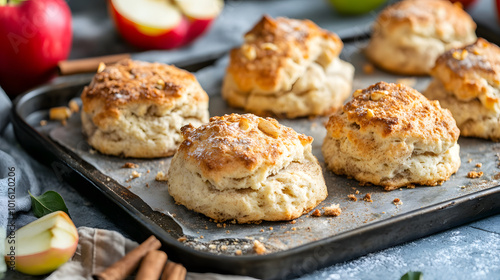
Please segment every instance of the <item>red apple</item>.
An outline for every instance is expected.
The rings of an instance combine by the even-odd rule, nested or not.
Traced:
[[[13,235],[9,235],[5,241],[5,260],[8,265],[18,271],[26,274],[35,275],[42,275],[53,271],[66,262],[72,257],[76,250],[79,238],[77,230],[74,224],[66,213],[61,211],[57,211],[46,215],[30,223],[16,231]]]
[[[11,96],[15,95],[50,79],[56,72],[58,62],[67,58],[71,47],[72,36],[71,17],[70,9],[64,0],[34,0],[18,1],[0,0],[0,86]]]
[[[141,1],[133,0],[108,0],[109,8],[111,15],[120,34],[130,43],[138,47],[145,49],[169,49],[179,47],[188,44],[208,30],[212,22],[220,13],[223,7],[223,0],[145,0]]]

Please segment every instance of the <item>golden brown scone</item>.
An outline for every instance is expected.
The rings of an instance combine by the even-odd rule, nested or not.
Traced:
[[[326,126],[327,134],[322,147],[322,151],[328,168],[337,174],[351,176],[359,181],[383,186],[387,191],[412,184],[428,185],[432,186],[440,184],[445,181],[458,170],[460,163],[458,139],[459,131],[451,114],[448,110],[442,109],[437,101],[430,101],[417,91],[404,85],[381,82],[364,89],[355,91],[352,100],[345,104],[342,111],[331,116]]]
[[[173,158],[168,172],[169,184],[169,192],[176,202],[218,221],[236,220],[240,223],[258,222],[264,220],[269,221],[292,220],[311,210],[327,197],[327,191],[321,168],[311,151],[312,137],[296,133],[293,129],[280,125],[275,119],[258,117],[251,114],[233,114],[220,117],[211,117],[210,122],[196,129],[190,125],[182,127],[184,140]]]
[[[81,96],[83,106],[83,110],[81,115],[83,130],[89,144],[94,148],[104,154],[131,157],[148,158],[169,156],[174,154],[181,141],[180,128],[187,124],[200,125],[208,120],[208,96],[191,73],[169,65],[128,60],[123,60],[116,64],[107,66],[96,74],[90,84],[85,87]]]
[[[351,91],[354,67],[338,58],[343,46],[342,42],[337,35],[322,29],[309,20],[300,20],[284,18],[273,19],[265,15],[245,36],[245,43],[239,48],[233,49],[230,53],[230,59],[226,75],[223,82],[222,95],[230,105],[261,115],[274,115],[292,118],[305,116],[324,115],[340,108]]]
[[[403,0],[392,5],[383,10],[374,23],[372,37],[365,51],[368,58],[376,65],[384,70],[398,74],[411,75],[427,75],[434,64],[437,57],[448,49],[459,47],[472,43],[476,40],[475,30],[477,26],[472,19],[461,7],[446,0]]]
[[[434,78],[424,93],[429,99],[439,100],[440,104],[451,111],[463,136],[471,136],[500,141],[500,48],[494,44],[490,43],[480,37],[476,43],[464,47],[447,51],[437,59],[436,64],[431,73]]]

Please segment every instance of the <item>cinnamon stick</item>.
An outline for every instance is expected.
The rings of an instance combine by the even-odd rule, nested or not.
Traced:
[[[76,60],[68,60],[58,62],[59,75],[66,75],[91,72],[96,72],[100,63],[102,62],[106,64],[114,63],[126,58],[130,58],[130,54],[115,54],[117,55],[112,55],[80,59]]]
[[[157,250],[161,247],[161,243],[155,236],[151,236],[137,247],[124,256],[123,258],[116,262],[105,270],[95,275],[93,275],[93,279],[98,280],[120,280],[124,279],[134,271],[138,266],[142,258],[148,253],[153,250]]]
[[[187,272],[185,267],[180,264],[172,262],[167,262],[167,264],[164,269],[163,272],[161,280],[184,280]]]
[[[164,251],[155,250],[150,252],[143,258],[135,280],[158,280],[161,274],[167,260],[167,255]]]

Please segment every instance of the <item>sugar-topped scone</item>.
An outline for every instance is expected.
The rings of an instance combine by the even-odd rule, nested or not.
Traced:
[[[182,128],[183,141],[173,158],[168,173],[168,190],[176,202],[218,221],[235,220],[240,223],[289,220],[294,219],[311,210],[327,197],[327,191],[321,168],[311,151],[313,138],[297,133],[293,129],[280,125],[275,119],[258,117],[251,114],[232,114],[219,117],[212,117],[209,123],[203,125],[198,128],[188,125]]]
[[[275,19],[265,16],[244,36],[244,44],[230,52],[230,59],[226,75],[223,82],[222,95],[227,102],[231,105],[259,115],[272,115],[291,118],[307,116],[326,115],[340,108],[351,92],[354,67],[350,64],[339,59],[343,44],[337,35],[322,29],[309,20],[300,20],[284,18]]]
[[[361,182],[384,186],[385,190],[393,190],[400,187],[416,184],[434,186],[442,183],[458,170],[460,163],[458,139],[459,131],[451,114],[448,110],[442,109],[437,101],[430,101],[417,91],[404,85],[381,82],[364,89],[355,91],[352,100],[345,104],[342,111],[331,116],[326,126],[327,132],[322,148],[323,153],[327,167],[337,174],[350,176]]]
[[[384,70],[398,74],[411,75],[427,75],[434,64],[437,57],[448,49],[459,47],[472,43],[476,40],[475,30],[476,25],[470,16],[458,5],[446,0],[403,0],[392,5],[383,10],[374,23],[372,37],[365,51],[369,59],[376,65]]]
[[[83,106],[83,110],[81,115],[83,130],[89,144],[95,149],[104,154],[128,157],[149,158],[169,156],[174,154],[182,139],[179,128],[190,123],[196,126],[208,121],[208,96],[191,73],[169,65],[129,60],[123,60],[116,64],[106,66],[102,65],[89,85],[85,87],[81,96]]]
[[[429,99],[439,100],[440,104],[451,111],[462,136],[479,137],[496,141],[500,141],[500,48],[494,44],[490,43],[480,37],[475,43],[462,48],[453,49],[446,52],[437,59],[436,64],[431,73],[434,78],[424,93]]]

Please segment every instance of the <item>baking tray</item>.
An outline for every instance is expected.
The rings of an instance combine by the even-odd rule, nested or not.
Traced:
[[[79,118],[72,118],[66,128],[54,121],[40,127],[40,121],[48,119],[48,108],[64,105],[70,100],[78,97],[83,87],[90,82],[92,75],[78,75],[58,78],[52,83],[33,90],[15,100],[12,114],[16,137],[25,149],[39,159],[52,167],[58,176],[66,180],[78,191],[85,195],[120,226],[137,239],[141,240],[152,234],[156,235],[161,241],[170,258],[183,263],[191,271],[202,271],[246,275],[267,279],[286,279],[316,270],[323,267],[431,234],[500,212],[500,196],[498,158],[500,144],[472,138],[460,138],[462,165],[459,172],[441,186],[398,190],[389,193],[376,186],[359,186],[357,182],[341,176],[337,176],[326,170],[320,150],[325,131],[322,124],[327,118],[288,120],[279,120],[284,124],[293,127],[300,132],[315,136],[313,151],[320,161],[329,190],[329,197],[319,207],[338,202],[344,211],[340,217],[322,217],[316,218],[306,215],[293,222],[266,222],[256,225],[219,224],[210,222],[208,218],[190,211],[179,205],[172,205],[176,212],[154,209],[139,195],[135,195],[133,185],[144,185],[144,181],[134,181],[112,172],[113,168],[106,168],[114,164],[118,167],[128,160],[137,163],[144,168],[150,168],[153,179],[157,171],[148,166],[148,161],[115,158],[92,153],[86,143],[78,140],[75,145],[65,143],[50,133],[77,127]],[[217,115],[238,111],[227,107],[219,95],[220,81],[227,60],[221,59],[215,66],[201,70],[197,76],[210,96],[211,115]],[[368,76],[359,71],[366,62],[359,51],[363,47],[364,41],[356,41],[346,45],[342,56],[358,68],[353,88],[360,88],[380,80],[395,81],[402,77],[390,76],[378,71]],[[260,240],[269,249],[269,254],[257,255],[250,249],[254,239]],[[348,201],[347,194],[354,194],[356,190],[360,192],[357,198],[362,198],[364,194],[371,193],[374,202]],[[467,179],[466,173],[477,168],[486,173],[480,179]],[[243,255],[237,257],[234,250],[221,250],[222,245],[227,246],[243,249]],[[152,160],[152,166],[168,165],[168,159]],[[418,78],[417,87],[426,87],[427,78]],[[398,206],[391,203],[394,198],[400,198],[404,204]],[[187,242],[180,242],[177,238],[187,236]],[[481,169],[474,166],[478,163],[482,163]],[[101,161],[110,161],[99,167]]]

